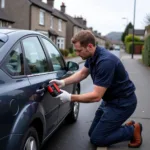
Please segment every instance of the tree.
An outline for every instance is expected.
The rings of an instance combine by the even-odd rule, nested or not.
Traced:
[[[147,14],[145,18],[145,21],[146,25],[150,25],[150,14]]]
[[[131,22],[126,26],[125,30],[122,35],[121,39],[123,43],[125,42],[125,38],[128,34],[128,30],[131,29],[133,29],[133,26]]]

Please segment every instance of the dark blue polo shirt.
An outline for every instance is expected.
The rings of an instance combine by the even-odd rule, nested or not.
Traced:
[[[115,99],[123,98],[127,97],[135,91],[135,87],[131,80],[129,78],[128,74],[125,69],[122,63],[119,58],[114,55],[107,50],[103,48],[99,47],[96,47],[96,52],[95,50],[94,56],[86,60],[85,65],[85,67],[89,68],[90,72],[93,82],[93,84],[99,86],[106,87],[107,89],[102,99],[106,101],[112,100]]]

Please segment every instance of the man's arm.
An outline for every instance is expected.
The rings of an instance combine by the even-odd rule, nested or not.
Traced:
[[[94,87],[93,91],[85,94],[76,95],[72,94],[71,97],[71,101],[74,102],[88,103],[97,102],[101,100],[103,96],[107,89],[107,88],[99,86],[94,85]]]
[[[75,83],[77,83],[86,78],[89,74],[89,69],[85,67],[82,68],[82,69],[71,76],[65,79],[64,78],[65,85]]]

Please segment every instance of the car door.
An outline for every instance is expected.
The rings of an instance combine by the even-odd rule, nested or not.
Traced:
[[[1,91],[0,92],[0,97],[1,101],[0,105],[4,107],[0,107],[1,110],[0,115],[0,138],[2,138],[1,136],[5,136],[11,134],[16,134],[16,130],[12,130],[14,124],[17,125],[16,121],[19,117],[19,112],[20,114],[21,110],[29,98],[30,94],[29,95],[30,88],[30,84],[28,79],[26,75],[25,74],[24,67],[24,63],[22,50],[19,41],[17,44],[16,42],[12,48],[11,48],[6,56],[3,60],[2,64],[1,65],[1,69],[4,71],[1,71],[0,86]]]
[[[41,41],[43,42],[44,46],[48,52],[49,56],[49,58],[51,61],[53,68],[53,75],[55,78],[60,80],[65,78],[71,75],[71,73],[69,74],[67,73],[66,66],[65,62],[62,55],[61,54],[53,44],[47,39],[43,37],[41,37]],[[65,103],[62,103],[60,100],[59,115],[59,121],[63,119],[69,111],[70,109],[70,104],[69,102]],[[73,84],[69,85],[68,85],[62,88],[64,90],[68,91],[70,94],[73,90]]]
[[[37,101],[43,107],[45,112],[46,126],[46,136],[55,128],[58,122],[58,113],[59,103],[60,103],[58,99],[54,99],[48,92],[47,89],[45,92],[44,88],[49,82],[50,80],[54,78],[53,72],[52,74],[50,68],[50,67],[45,53],[43,48],[38,38],[39,37],[33,36],[29,36],[31,37],[27,37],[22,40],[22,44],[24,51],[26,62],[28,70],[28,77],[29,81],[31,84],[31,86],[36,103]]]

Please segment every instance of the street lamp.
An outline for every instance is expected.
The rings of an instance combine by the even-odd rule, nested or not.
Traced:
[[[134,41],[135,27],[135,20],[136,6],[136,0],[134,0],[134,8],[133,21],[133,31],[132,42],[133,40],[132,47],[132,52],[131,55],[132,53],[131,57],[133,60],[134,48]]]

